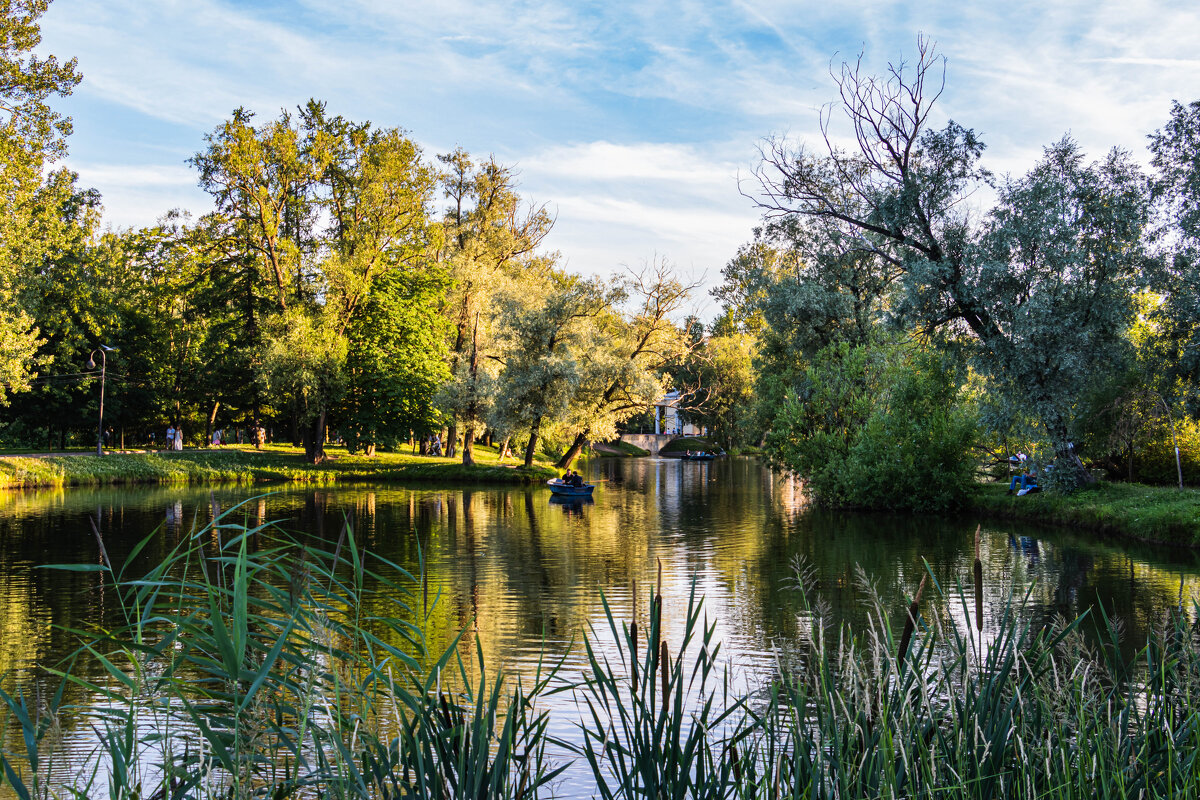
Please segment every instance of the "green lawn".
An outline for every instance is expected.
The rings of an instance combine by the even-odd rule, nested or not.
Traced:
[[[1007,494],[1007,484],[998,483],[981,486],[973,499],[976,510],[1010,518],[1079,527],[1144,541],[1191,547],[1200,546],[1200,490],[1150,486],[1135,484],[1101,482],[1095,486],[1080,490],[1068,496],[1039,492],[1021,497]]]
[[[722,449],[709,439],[697,437],[681,437],[672,440],[660,449],[660,455],[680,455],[689,450],[694,451],[718,452]]]
[[[527,471],[512,460],[501,466],[494,448],[475,446],[476,467],[467,468],[457,459],[424,457],[406,452],[377,454],[373,457],[349,454],[341,447],[327,447],[328,461],[316,466],[305,463],[302,449],[274,444],[258,452],[251,447],[230,446],[177,452],[111,453],[101,458],[93,455],[59,455],[39,457],[0,454],[0,488],[133,483],[304,482],[321,484],[351,481],[423,480],[449,482],[521,483],[539,482],[555,475],[547,465],[539,464]]]
[[[630,443],[618,439],[610,442],[599,443],[592,446],[594,451],[602,455],[608,455],[634,457],[642,457],[650,455],[650,451],[644,449]]]

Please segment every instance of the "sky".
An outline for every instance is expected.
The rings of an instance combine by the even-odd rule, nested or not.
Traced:
[[[718,310],[706,291],[721,282],[721,269],[752,236],[760,214],[746,195],[764,138],[777,135],[819,146],[819,116],[837,92],[830,70],[861,55],[870,72],[915,57],[918,35],[932,40],[946,60],[946,88],[932,116],[935,127],[951,119],[978,132],[987,145],[984,165],[999,173],[1021,174],[1034,164],[1044,147],[1070,134],[1096,159],[1116,145],[1146,162],[1146,137],[1166,122],[1172,101],[1200,100],[1200,3],[1093,0],[890,2],[883,0],[720,0],[672,2],[429,0],[55,0],[43,20],[40,53],[77,58],[84,81],[55,106],[75,121],[67,165],[103,195],[105,224],[114,228],[149,226],[171,208],[202,214],[212,208],[187,160],[204,147],[204,137],[241,106],[266,121],[315,97],[344,118],[405,129],[430,158],[458,147],[516,168],[523,197],[547,208],[558,220],[546,244],[570,271],[599,276],[666,260],[685,281],[698,283],[691,309],[709,318]]]

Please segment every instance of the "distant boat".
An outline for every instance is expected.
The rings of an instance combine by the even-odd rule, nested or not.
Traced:
[[[585,497],[590,496],[595,488],[594,484],[584,484],[580,486],[574,486],[559,479],[551,479],[546,482],[553,494],[562,496]]]
[[[706,461],[712,460],[716,458],[716,454],[712,453],[693,453],[691,454],[685,454],[679,457],[683,460]]]

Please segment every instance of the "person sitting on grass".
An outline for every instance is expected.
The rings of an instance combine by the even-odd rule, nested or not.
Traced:
[[[1027,493],[1030,489],[1037,488],[1037,470],[1036,465],[1031,465],[1021,474],[1013,477],[1008,490],[1008,494],[1012,494],[1017,489],[1019,484],[1021,494]]]

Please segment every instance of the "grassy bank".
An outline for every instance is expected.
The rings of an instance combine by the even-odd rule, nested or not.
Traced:
[[[971,502],[974,510],[1005,518],[1084,528],[1107,534],[1149,542],[1191,547],[1200,546],[1200,491],[1190,488],[1184,489],[1117,483],[1102,482],[1066,496],[1043,492],[1023,496],[1009,495],[1005,484],[990,484],[979,487]]]
[[[650,451],[644,449],[619,439],[611,442],[597,443],[593,443],[592,448],[593,452],[599,455],[610,456],[633,457],[644,457],[650,455]]]
[[[695,437],[680,437],[670,441],[660,449],[659,454],[665,456],[682,455],[688,451],[697,452],[720,452],[721,448],[715,443],[707,438]]]
[[[261,450],[234,447],[154,453],[112,453],[99,458],[93,455],[0,456],[0,488],[22,488],[46,486],[89,486],[118,484],[267,483],[291,482],[321,484],[360,481],[428,481],[470,483],[537,483],[555,475],[545,464],[526,470],[511,463],[500,465],[494,448],[476,447],[476,467],[464,467],[458,459],[424,457],[403,453],[380,453],[375,456],[350,455],[342,448],[328,448],[329,459],[316,466],[305,462],[302,449],[284,446],[271,446]]]

